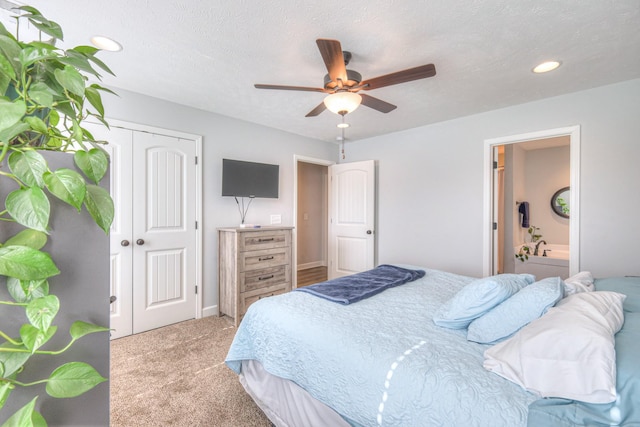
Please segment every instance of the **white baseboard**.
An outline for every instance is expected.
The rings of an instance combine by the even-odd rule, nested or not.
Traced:
[[[321,261],[317,261],[303,264],[298,264],[297,269],[297,270],[301,270],[319,267],[323,266],[327,266],[327,265],[326,261],[322,260]]]
[[[202,313],[202,317],[214,316],[218,316],[219,311],[218,309],[218,305],[216,305],[212,306],[203,308]]]

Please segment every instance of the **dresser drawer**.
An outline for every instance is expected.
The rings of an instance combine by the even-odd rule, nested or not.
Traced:
[[[252,295],[240,294],[240,318],[242,318],[251,304],[263,298],[272,296],[282,294],[288,291],[287,287],[283,285],[282,287],[273,287],[266,291],[262,293],[254,294]]]
[[[238,271],[243,272],[277,266],[290,264],[291,255],[291,251],[290,247],[284,247],[282,248],[269,249],[258,251],[244,252],[239,254],[238,265]]]
[[[290,237],[291,233],[289,231],[279,230],[272,231],[266,231],[246,232],[241,234],[239,238],[239,252],[261,250],[282,247],[286,247],[290,246]]]
[[[269,287],[280,284],[291,282],[291,273],[289,265],[281,265],[279,266],[271,267],[239,273],[239,286],[240,292],[246,292]]]

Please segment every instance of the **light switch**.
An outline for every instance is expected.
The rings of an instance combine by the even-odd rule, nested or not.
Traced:
[[[305,220],[305,221],[309,219],[309,217],[308,213],[304,213],[303,216],[303,220]]]
[[[274,225],[275,224],[281,224],[281,215],[279,214],[271,214],[270,219],[270,224]]]

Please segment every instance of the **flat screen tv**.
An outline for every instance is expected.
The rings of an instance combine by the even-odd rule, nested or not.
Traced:
[[[222,172],[222,196],[248,197],[265,198],[279,198],[279,165],[259,163],[227,159],[223,159]]]

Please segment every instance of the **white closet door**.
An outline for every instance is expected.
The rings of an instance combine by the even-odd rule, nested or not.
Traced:
[[[132,221],[133,225],[133,334],[196,317],[196,225],[195,200],[196,178],[195,167],[196,141],[142,132],[134,132],[132,181],[133,185]]]
[[[197,252],[196,219],[197,170],[195,165],[196,141],[112,126],[110,130],[101,125],[87,124],[87,128],[97,139],[110,142],[105,147],[111,158],[111,194],[114,201],[115,215],[110,232],[111,295],[117,298],[111,305],[110,327],[112,339],[137,333],[196,317]]]
[[[110,230],[110,295],[115,296],[116,300],[110,305],[110,318],[111,338],[118,338],[124,336],[131,335],[133,331],[132,322],[132,278],[133,272],[131,239],[132,227],[131,205],[132,199],[131,175],[132,163],[132,142],[133,134],[130,130],[112,127],[110,131],[102,126],[91,126],[90,130],[95,138],[108,140],[109,144],[104,146],[111,158],[110,181],[110,188],[115,210],[114,220]]]

